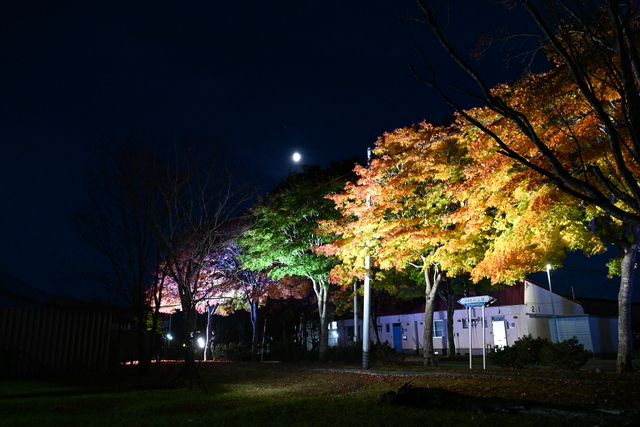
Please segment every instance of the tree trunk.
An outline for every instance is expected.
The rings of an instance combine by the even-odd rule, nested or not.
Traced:
[[[353,339],[353,344],[360,342],[359,335],[360,337],[358,322],[358,295],[357,297],[358,280],[354,281],[353,304],[353,310],[354,318],[353,322],[354,326]]]
[[[378,316],[380,305],[381,297],[384,291],[376,290],[372,290],[371,295],[372,296],[371,300],[370,319],[371,323],[369,326],[374,332],[376,345],[381,343],[380,336],[380,332],[378,328]]]
[[[146,322],[149,312],[146,307],[137,310],[137,346],[138,370],[141,375],[145,376],[149,374],[151,363],[151,359],[153,352],[157,349],[155,345],[156,331],[156,326],[158,315],[156,310],[153,314],[152,326],[151,331],[147,331],[147,327]]]
[[[251,361],[256,363],[257,359],[257,301],[250,301],[249,303],[251,324],[252,326],[251,351]]]
[[[426,287],[425,288],[425,316],[423,340],[423,357],[425,366],[437,366],[437,362],[434,355],[433,338],[433,322],[435,301],[438,285],[441,279],[441,273],[438,265],[434,265],[430,267],[423,267]]]
[[[206,343],[204,351],[204,360],[213,360],[213,351],[215,343],[215,334],[213,322],[214,314],[219,304],[212,305],[207,305],[207,315],[206,338]]]
[[[325,310],[325,314],[322,315],[320,319],[320,327],[321,325],[320,337],[319,356],[318,358],[319,362],[323,363],[327,361],[327,353],[329,345],[328,344],[328,335],[329,329],[328,327],[329,323],[329,318],[326,314],[326,308]],[[324,305],[325,303],[325,307],[327,303],[325,300]]]
[[[631,300],[637,251],[638,251],[638,230],[635,230],[632,243],[623,248],[623,256],[621,264],[621,281],[618,296],[618,341],[617,362],[616,366],[618,374],[633,372],[632,359],[631,310]]]
[[[453,296],[451,293],[450,296],[447,300],[447,329],[448,349],[448,353],[447,353],[449,357],[455,356],[456,352],[454,332],[454,309]]]
[[[145,376],[149,374],[151,363],[151,355],[154,348],[155,334],[151,334],[147,333],[144,322],[139,322],[138,327],[137,336],[138,358],[138,370],[141,375]]]
[[[438,293],[440,297],[445,303],[447,316],[446,315],[447,335],[447,356],[454,356],[456,352],[454,336],[454,303],[455,293],[451,285],[448,280],[446,280],[441,282],[441,284],[438,288]]]
[[[319,358],[319,362],[324,363],[327,357],[328,343],[328,327],[329,321],[327,310],[328,312],[328,286],[325,286],[323,282],[314,280],[312,278],[313,287],[317,297],[318,309],[320,320],[320,335]]]
[[[185,319],[185,328],[186,336],[188,339],[188,343],[186,347],[185,362],[185,366],[184,373],[190,378],[195,371],[195,348],[194,344],[197,321],[197,312],[194,306],[184,311]]]

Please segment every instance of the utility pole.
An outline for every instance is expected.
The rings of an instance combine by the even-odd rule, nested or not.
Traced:
[[[371,258],[367,247],[367,254],[365,258],[364,292],[363,311],[363,336],[362,369],[369,369],[369,355],[370,333],[370,266]],[[371,155],[371,148],[367,148],[367,167],[370,167]],[[366,203],[367,207],[370,207],[370,195],[366,195]]]
[[[547,263],[547,272],[549,288],[549,292],[550,300],[552,311],[552,315],[555,331],[555,338],[554,342],[558,342],[560,341],[557,322],[556,314],[553,295],[551,277],[551,265]]]

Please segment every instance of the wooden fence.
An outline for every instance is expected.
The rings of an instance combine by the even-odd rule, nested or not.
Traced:
[[[108,312],[93,311],[86,309],[75,309],[42,307],[27,309],[14,309],[0,308],[0,376],[49,372],[100,370],[106,368],[109,361],[112,314]]]

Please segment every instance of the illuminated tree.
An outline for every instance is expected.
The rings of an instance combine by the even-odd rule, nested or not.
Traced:
[[[317,233],[318,221],[336,217],[338,213],[333,209],[333,203],[323,197],[340,190],[350,173],[353,162],[348,160],[324,169],[314,166],[304,166],[304,172],[289,176],[277,189],[270,194],[268,202],[262,202],[253,209],[253,219],[254,223],[239,241],[242,251],[241,260],[246,268],[259,271],[268,270],[271,278],[280,279],[285,276],[302,277],[311,281],[317,300],[321,334],[320,338],[319,359],[325,361],[328,344],[328,325],[331,313],[329,273],[336,263],[335,259],[316,254],[312,249],[328,242],[330,238]]]
[[[224,288],[231,291],[234,295],[226,301],[223,307],[226,311],[244,309],[249,312],[252,326],[252,359],[256,359],[257,351],[258,308],[270,299],[303,298],[306,294],[306,288],[302,286],[296,286],[288,280],[276,280],[270,277],[267,270],[251,270],[244,268],[241,259],[241,248],[234,242],[225,248],[224,252],[218,255],[215,263],[217,268],[224,277]]]
[[[217,252],[209,255],[203,262],[204,266],[199,273],[197,292],[192,295],[192,300],[197,313],[207,313],[206,343],[204,356],[205,360],[210,358],[213,345],[213,315],[222,313],[221,307],[226,306],[235,296],[235,290],[218,266],[220,254],[224,249],[220,248]],[[166,273],[166,265],[162,262],[156,275],[163,286],[159,289],[150,288],[148,292],[150,305],[157,308],[162,313],[171,314],[178,311],[182,311],[182,305],[179,287],[174,279]]]
[[[344,284],[364,275],[364,259],[369,255],[373,257],[374,266],[382,270],[404,271],[409,268],[416,268],[421,272],[425,287],[424,365],[436,365],[433,348],[432,330],[434,303],[438,287],[444,276],[438,251],[443,241],[454,239],[457,231],[443,226],[442,217],[456,208],[456,203],[447,193],[447,189],[458,176],[465,160],[450,129],[435,127],[425,122],[417,126],[399,129],[378,139],[374,153],[377,157],[368,168],[358,166],[355,170],[360,178],[357,183],[347,183],[343,193],[330,196],[343,216],[336,220],[322,222],[321,229],[324,234],[339,236],[336,240],[323,245],[318,250],[326,255],[339,257],[341,263],[332,270],[333,279]]]
[[[235,230],[229,226],[240,208],[253,196],[253,192],[237,177],[230,158],[217,149],[213,150],[202,145],[191,145],[191,141],[187,141],[181,146],[177,147],[158,185],[158,190],[166,209],[167,215],[164,221],[153,222],[155,235],[160,245],[164,265],[162,270],[165,276],[174,282],[177,295],[185,320],[186,335],[192,337],[196,330],[198,305],[204,302],[209,288],[207,280],[207,263],[214,254],[235,237]],[[193,352],[189,350],[185,364],[185,371],[188,376],[192,374],[194,366]]]
[[[615,244],[622,254],[620,264],[625,267],[614,270],[621,276],[619,296],[619,361],[627,360],[630,355],[630,339],[621,339],[631,335],[629,319],[630,284],[633,280],[637,228],[623,222],[563,191],[534,169],[518,164],[495,145],[494,136],[507,139],[531,160],[540,162],[540,153],[530,140],[522,135],[512,122],[486,108],[466,111],[468,115],[484,123],[492,135],[486,132],[478,132],[477,127],[469,126],[465,129],[473,159],[465,180],[455,191],[468,202],[457,214],[459,223],[468,223],[472,218],[496,229],[509,230],[495,239],[490,251],[474,270],[474,277],[491,277],[510,282],[532,271],[543,270],[547,263],[557,264],[564,256],[564,251],[580,249],[589,254],[604,250],[603,242]],[[526,109],[535,131],[558,151],[560,160],[569,166],[577,161],[605,165],[609,160],[602,154],[604,150],[598,137],[602,129],[584,107],[585,103],[571,89],[571,82],[556,70],[553,72],[530,76],[508,85],[501,85],[494,90],[508,102]],[[486,214],[489,208],[493,209],[491,222]],[[625,363],[619,363],[619,371],[626,370]]]
[[[454,264],[445,260],[443,264],[446,269],[453,269],[460,265],[476,282],[489,277],[493,283],[514,283],[531,272],[544,270],[547,263],[559,264],[568,250],[581,250],[590,255],[605,250],[602,241],[584,227],[593,217],[577,199],[563,192],[530,169],[523,167],[504,155],[491,144],[486,135],[476,132],[473,127],[467,127],[459,132],[459,142],[467,145],[466,150],[469,161],[464,169],[464,178],[452,184],[448,193],[458,201],[458,208],[443,219],[447,225],[460,231],[456,237],[441,248],[441,252],[466,253],[467,259],[461,261],[453,257]],[[509,132],[509,128],[500,128],[496,125],[495,132]]]
[[[204,263],[205,267],[201,270],[198,291],[193,297],[197,313],[208,313],[207,324],[205,360],[211,357],[210,351],[213,346],[211,341],[214,334],[212,320],[214,314],[225,316],[238,310],[245,310],[249,312],[252,326],[252,355],[256,355],[257,335],[257,318],[258,308],[270,299],[302,298],[308,290],[303,286],[295,286],[292,282],[285,280],[279,281],[269,278],[266,271],[255,271],[244,269],[240,260],[240,249],[234,241],[230,241],[207,257]],[[165,277],[162,292],[158,297],[160,312],[169,313],[182,309],[178,286],[171,277]]]
[[[640,10],[634,2],[606,1],[552,1],[540,3],[527,0],[512,2],[525,8],[540,31],[540,42],[556,66],[550,73],[553,78],[542,76],[524,76],[525,80],[539,79],[548,88],[553,85],[558,91],[548,90],[542,93],[548,105],[556,105],[550,110],[531,108],[518,96],[514,96],[514,87],[500,87],[493,90],[471,63],[456,50],[441,27],[433,1],[417,0],[424,13],[424,21],[432,30],[446,51],[476,84],[475,90],[463,87],[462,91],[485,105],[485,112],[490,112],[494,117],[488,121],[461,107],[446,89],[439,85],[433,74],[418,77],[435,90],[469,123],[488,135],[504,155],[535,171],[558,188],[583,202],[596,212],[592,216],[607,216],[626,232],[620,240],[624,265],[631,267],[623,270],[618,298],[619,312],[619,345],[617,367],[619,372],[632,371],[630,335],[624,333],[630,321],[629,313],[633,266],[638,247],[638,230],[640,226],[640,94],[637,89],[640,84],[640,53],[638,47],[638,21]],[[507,122],[513,132],[499,133],[494,130],[496,121]],[[583,126],[594,130],[587,138],[580,131]]]
[[[383,270],[402,270],[412,266],[422,271],[426,287],[425,325],[432,324],[434,298],[445,275],[452,279],[470,276],[476,284],[490,278],[492,283],[514,283],[549,262],[559,263],[567,250],[579,249],[592,253],[604,249],[601,241],[584,228],[585,212],[573,198],[542,182],[537,174],[528,169],[515,167],[512,160],[502,155],[470,128],[457,123],[447,128],[437,127],[425,123],[386,134],[378,140],[374,153],[378,156],[368,168],[356,168],[360,179],[356,184],[348,184],[343,193],[331,197],[342,214],[340,219],[322,223],[322,231],[339,235],[338,239],[320,248],[323,253],[337,256],[342,262],[332,272],[337,281],[346,283],[363,274],[363,258],[369,254],[373,257],[375,266]],[[425,328],[424,347],[425,364],[434,365],[431,328]]]

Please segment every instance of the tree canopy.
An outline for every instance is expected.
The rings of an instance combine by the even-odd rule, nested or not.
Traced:
[[[492,88],[473,63],[456,49],[445,31],[436,1],[417,0],[424,16],[421,20],[431,29],[434,36],[457,65],[470,77],[475,87],[456,87],[456,91],[464,93],[484,106],[467,111],[455,100],[450,89],[440,85],[427,55],[421,55],[428,71],[420,72],[414,68],[416,76],[434,90],[457,111],[463,119],[489,139],[499,152],[541,176],[545,184],[552,185],[582,202],[587,217],[605,217],[621,230],[617,240],[622,250],[626,273],[622,276],[619,294],[619,331],[618,372],[631,370],[630,334],[622,331],[628,330],[631,288],[640,224],[640,94],[637,89],[640,83],[640,52],[638,43],[640,11],[634,3],[614,0],[536,2],[527,0],[509,2],[510,6],[525,8],[538,31],[538,44],[551,60],[553,67],[548,73],[524,76],[519,81]]]
[[[239,241],[242,251],[241,261],[248,268],[258,270],[267,270],[272,278],[279,279],[285,276],[302,277],[311,280],[317,298],[321,327],[320,360],[324,358],[328,344],[329,294],[329,274],[337,262],[334,258],[318,255],[313,249],[330,241],[332,237],[320,234],[316,231],[319,221],[338,217],[338,212],[333,209],[333,203],[323,197],[329,194],[339,191],[353,168],[354,160],[346,160],[324,169],[314,166],[303,166],[303,172],[289,176],[269,195],[269,199],[255,206],[252,212],[253,223]]]

